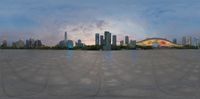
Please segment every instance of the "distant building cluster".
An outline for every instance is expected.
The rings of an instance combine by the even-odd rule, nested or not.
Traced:
[[[67,32],[65,32],[64,39],[65,40],[60,41],[57,46],[61,48],[73,49],[74,47],[74,42],[72,40],[68,40],[67,36]],[[79,39],[76,43],[75,41],[75,46],[78,47],[82,48],[84,46],[84,42],[83,44],[82,41]]]
[[[189,46],[200,46],[200,37],[199,39],[195,37],[193,38],[190,36],[184,36],[182,39],[182,45]]]
[[[3,41],[1,45],[2,48],[8,48],[6,47],[17,48],[29,48],[27,49],[36,48],[41,48],[43,45],[41,40],[36,40],[29,38],[31,39],[26,40],[26,42],[25,42],[22,40],[20,40],[13,42],[11,46],[8,46],[8,44],[6,40]]]
[[[108,31],[106,31],[105,30],[104,35],[101,35],[98,33],[95,34],[95,45],[97,46],[101,46],[103,50],[110,50],[113,48],[111,47],[116,47],[117,45],[117,36],[115,35],[110,35],[112,34]],[[121,41],[120,42],[120,46],[126,46],[134,48],[136,47],[136,40],[129,40],[129,36],[125,36],[125,45],[123,40]]]
[[[90,46],[86,46],[79,38],[75,43],[73,40],[68,39],[68,35],[66,31],[64,34],[64,39],[59,42],[55,47],[56,48],[71,49],[77,48],[77,49],[81,48],[92,49],[100,49],[104,50],[121,49],[134,49],[138,46],[145,45],[155,45],[159,43],[160,46],[174,45],[182,46],[187,48],[188,47],[195,47],[200,48],[200,38],[193,37],[189,36],[186,36],[182,37],[182,41],[180,42],[175,38],[171,40],[173,41],[158,39],[148,39],[137,42],[136,41],[129,38],[130,37],[126,35],[124,38],[124,40],[119,40],[118,42],[117,35],[112,35],[109,31],[105,31],[104,34],[96,33],[95,36],[95,45]],[[29,39],[25,40],[27,41],[20,40],[13,42],[11,46],[10,47],[10,43],[8,44],[7,40],[4,40],[0,42],[0,48],[25,48],[29,49],[40,48],[47,47],[43,45],[41,40],[36,40],[31,38]],[[53,48],[55,48],[54,47],[50,47]],[[161,42],[158,42],[159,41]]]
[[[83,48],[85,45],[86,44],[82,43],[83,42],[79,39],[75,44],[75,46],[79,48]]]
[[[42,43],[41,40],[35,40],[30,38],[29,40],[26,40],[26,43],[25,48],[41,48],[42,47]]]
[[[8,47],[7,40],[3,40],[1,43],[1,47],[4,48]]]

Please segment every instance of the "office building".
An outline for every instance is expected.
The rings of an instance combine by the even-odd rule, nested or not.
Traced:
[[[7,40],[3,40],[1,47],[4,48],[8,47]]]
[[[60,41],[58,45],[59,47],[64,48],[68,48],[68,40],[69,42],[68,38],[67,33],[66,31],[64,34],[64,40]],[[71,39],[69,44],[72,45],[74,44],[71,44]],[[72,40],[72,42],[73,42],[73,41]]]
[[[84,45],[80,39],[76,42],[76,47],[77,47],[81,48],[85,46]]]
[[[37,48],[38,48],[42,47],[42,43],[41,40],[36,40],[34,43],[34,47]]]
[[[115,35],[113,35],[112,40],[112,45],[115,46],[117,45],[117,36]]]
[[[68,49],[72,49],[74,46],[73,41],[72,40],[68,40],[67,43],[67,47]]]
[[[182,45],[186,45],[186,37],[185,35],[182,39]]]
[[[99,45],[100,42],[98,41],[100,41],[99,34],[100,33],[96,33],[95,36],[95,45]]]
[[[177,44],[177,39],[175,37],[173,40],[174,45],[175,44]]]
[[[125,36],[125,43],[128,47],[129,43],[129,36]]]
[[[193,44],[191,45],[198,47],[199,45],[199,38],[198,40],[195,36],[193,39],[193,43],[192,41]]]
[[[100,37],[100,45],[103,46],[104,44],[104,36],[102,34]]]
[[[23,40],[20,40],[12,43],[14,44],[12,46],[15,48],[24,48],[25,46],[25,44]]]
[[[63,40],[59,42],[58,46],[62,48],[66,48],[66,46],[67,44],[65,40]]]
[[[42,41],[40,40],[35,40],[31,38],[28,40],[26,40],[26,44],[25,47],[28,48],[38,48],[42,47]],[[17,41],[19,42],[15,42],[16,48],[18,48],[18,47],[23,45],[23,42],[21,41]]]
[[[105,40],[103,48],[105,50],[111,50],[111,33],[107,31],[105,31],[104,36],[105,36]]]
[[[64,40],[67,41],[67,32],[65,32]]]
[[[130,48],[136,48],[136,40],[130,40],[130,45],[129,43]]]
[[[186,45],[190,45],[191,47],[192,43],[192,37],[191,36],[187,36],[186,39]]]
[[[31,38],[28,40],[26,40],[26,48],[34,48],[35,42],[35,40]]]
[[[120,42],[120,46],[124,46],[124,41],[122,39]]]

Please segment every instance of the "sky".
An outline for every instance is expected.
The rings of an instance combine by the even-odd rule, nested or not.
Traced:
[[[21,39],[24,40],[30,38],[41,39],[44,44],[49,45],[56,45],[59,41],[64,39],[64,32],[67,31],[68,33],[68,39],[76,41],[80,39],[87,44],[94,44],[95,33],[103,34],[104,31],[109,31],[113,34],[117,35],[118,41],[123,40],[125,35],[129,35],[130,39],[141,40],[152,37],[157,37],[166,38],[170,40],[176,38],[180,40],[183,36],[187,36],[200,37],[200,10],[200,0],[0,0],[0,41],[4,40],[13,41]]]

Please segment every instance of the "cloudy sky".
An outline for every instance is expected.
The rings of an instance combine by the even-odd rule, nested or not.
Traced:
[[[150,37],[159,37],[166,38],[170,40],[174,38],[180,38],[185,35],[190,35],[196,37],[200,36],[200,10],[200,0],[0,0],[0,40],[6,39],[10,41],[21,39],[25,40],[25,39],[30,37],[36,39],[41,39],[45,44],[49,45],[53,45],[57,44],[60,40],[64,39],[64,32],[67,31],[69,35],[69,39],[76,40],[80,39],[87,44],[94,44],[94,34],[98,32],[103,34],[104,31],[109,31],[113,34],[116,34],[118,37],[118,41],[122,40],[126,34],[132,39],[141,40]]]

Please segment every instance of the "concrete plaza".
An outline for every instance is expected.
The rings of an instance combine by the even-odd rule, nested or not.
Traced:
[[[54,50],[0,50],[0,99],[200,99],[200,50],[148,50],[126,51],[76,51]]]

